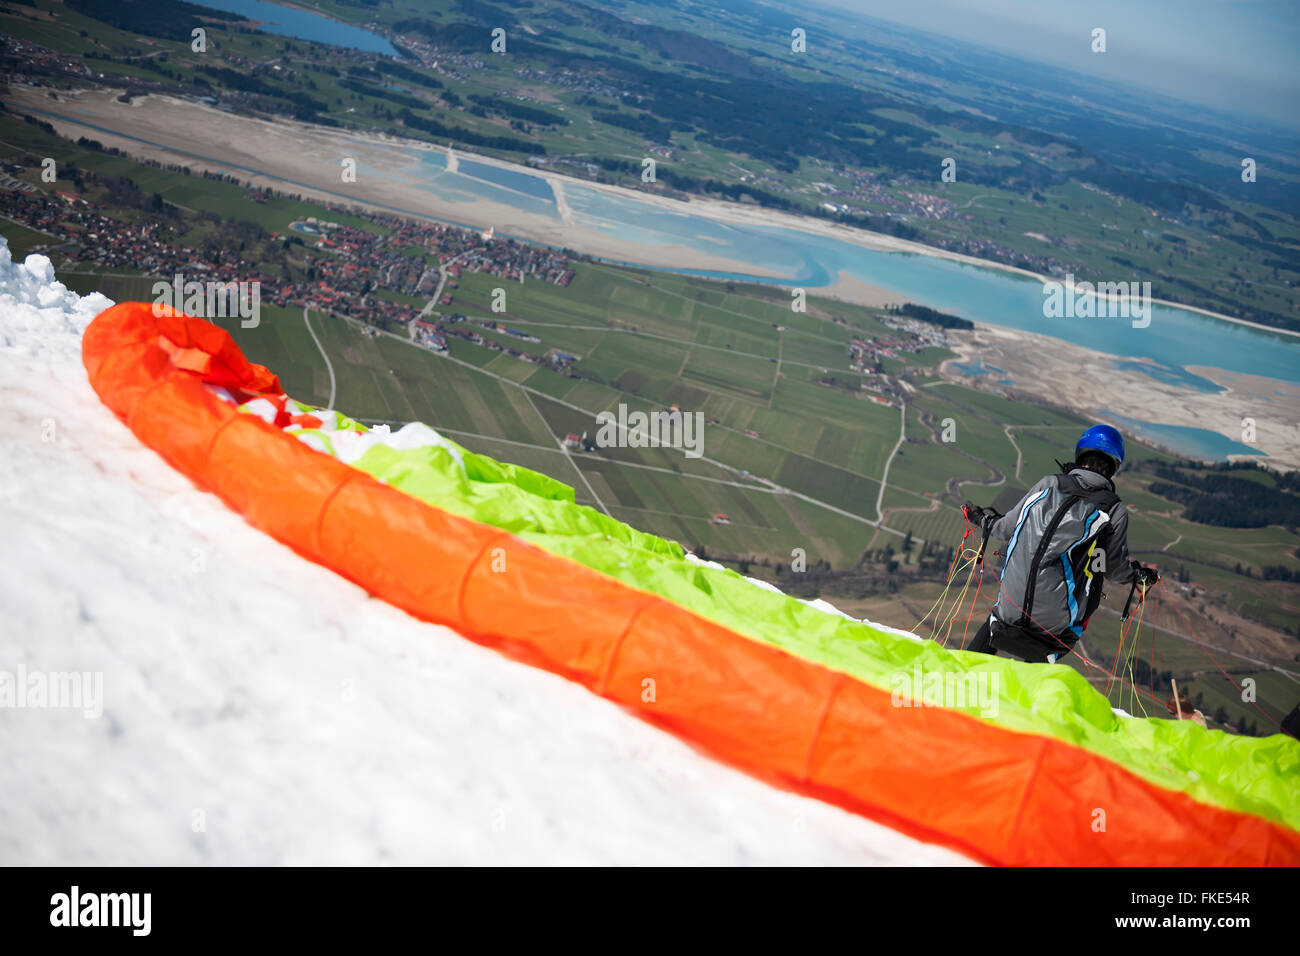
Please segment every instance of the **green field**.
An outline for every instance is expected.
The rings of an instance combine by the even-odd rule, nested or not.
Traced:
[[[18,261],[25,259],[27,255],[39,247],[43,249],[49,245],[56,242],[53,238],[37,231],[7,220],[0,220],[0,234],[5,235],[12,259]]]

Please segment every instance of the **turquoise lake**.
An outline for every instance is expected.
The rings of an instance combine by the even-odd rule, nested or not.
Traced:
[[[1192,457],[1211,460],[1224,460],[1230,455],[1247,455],[1268,457],[1257,448],[1229,438],[1215,431],[1193,427],[1151,423],[1135,419],[1107,410],[1103,410],[1116,426],[1128,429],[1140,437],[1178,451]]]
[[[202,6],[237,14],[260,23],[259,29],[269,33],[369,52],[399,56],[400,52],[386,38],[354,26],[308,11],[259,0],[202,0]]]

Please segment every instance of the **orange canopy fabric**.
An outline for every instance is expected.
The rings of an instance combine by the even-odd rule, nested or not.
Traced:
[[[88,328],[83,343],[84,363],[95,391],[146,445],[269,535],[419,618],[451,627],[467,637],[581,684],[720,758],[776,784],[836,803],[918,837],[946,844],[982,861],[1007,864],[1250,865],[1300,863],[1300,834],[1275,822],[1201,802],[1150,782],[1088,750],[1055,738],[1022,733],[956,711],[935,707],[895,708],[889,692],[734,632],[679,606],[493,528],[438,509],[317,451],[255,416],[241,414],[205,386],[278,396],[280,382],[267,368],[248,362],[227,333],[202,319],[155,313],[149,304],[125,303],[104,311]]]

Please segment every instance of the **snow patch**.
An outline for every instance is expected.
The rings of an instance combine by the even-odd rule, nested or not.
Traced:
[[[79,360],[81,334],[95,315],[115,303],[98,292],[82,298],[56,280],[52,263],[45,255],[32,254],[21,264],[14,262],[6,240],[0,235],[0,348],[32,357],[41,357],[47,360],[74,358]]]

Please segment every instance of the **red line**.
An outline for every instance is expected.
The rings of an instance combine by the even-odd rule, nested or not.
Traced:
[[[1171,602],[1171,608],[1185,627],[1192,638],[1200,645],[1207,655],[1219,670],[1239,692],[1243,689],[1218,662],[1210,652],[1209,648],[1196,636],[1189,623],[1182,615],[1176,605]],[[1259,704],[1257,700],[1249,701],[1264,717],[1270,723],[1280,731],[1285,733],[1281,725],[1268,714]]]

